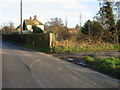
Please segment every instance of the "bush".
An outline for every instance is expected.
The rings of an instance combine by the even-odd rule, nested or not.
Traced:
[[[23,26],[23,30],[28,30],[27,27],[27,26],[24,21]]]
[[[89,35],[96,36],[100,35],[101,31],[102,29],[103,31],[103,28],[100,24],[100,23],[96,21],[92,21],[88,20],[82,28],[82,33],[86,35]]]
[[[34,25],[32,26],[33,30],[33,33],[43,33],[43,30],[40,28]]]

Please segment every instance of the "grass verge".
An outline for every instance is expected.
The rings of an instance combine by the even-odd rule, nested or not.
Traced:
[[[49,48],[42,48],[34,46],[21,44],[20,46],[27,48],[36,50],[47,53],[50,53],[51,49]]]
[[[31,49],[43,52],[48,53],[52,52],[51,51],[51,48],[42,48],[30,45],[27,45],[23,44],[10,41],[8,41],[6,42],[12,43],[19,46]]]
[[[97,69],[104,73],[114,77],[118,79],[120,79],[120,58],[113,57],[105,58],[95,58],[88,56],[87,56],[83,58],[86,62],[86,64],[88,64]]]
[[[58,53],[63,53],[64,52],[65,53],[70,52],[68,53],[81,52],[95,51],[99,51],[112,50],[116,50],[120,49],[120,45],[92,45],[90,46],[73,46],[75,47],[71,46],[61,46],[53,47],[51,48],[51,52]]]
[[[43,48],[35,46],[22,44],[21,43],[17,43],[9,41],[11,43],[13,43],[20,46],[28,48],[37,50],[42,52],[49,53],[70,53],[83,52],[87,52],[91,51],[89,52],[94,51],[92,52],[97,51],[103,51],[112,50],[116,50],[120,49],[120,45],[114,45],[110,44],[100,45],[94,44],[96,45],[88,45],[82,46],[84,45],[70,46],[54,46],[50,48]]]

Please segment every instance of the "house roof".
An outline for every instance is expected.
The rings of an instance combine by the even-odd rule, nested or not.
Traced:
[[[28,25],[43,25],[40,21],[36,20],[33,20],[28,19],[24,20],[25,24]]]
[[[24,20],[25,24],[28,25],[34,25],[36,24],[32,21],[34,20],[26,20],[28,19]]]
[[[41,23],[41,22],[37,20],[33,20],[33,22],[37,25],[43,25],[43,23]]]

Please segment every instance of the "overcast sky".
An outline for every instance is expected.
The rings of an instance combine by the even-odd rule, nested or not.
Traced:
[[[52,18],[57,17],[62,19],[64,23],[66,17],[68,20],[68,26],[71,27],[75,27],[76,24],[79,24],[80,20],[79,22],[80,12],[82,16],[82,24],[84,24],[89,18],[91,21],[96,14],[99,9],[99,5],[97,0],[23,0],[23,19],[29,19],[30,15],[31,16],[37,15],[39,21],[40,21],[44,24]],[[16,26],[20,24],[20,0],[3,0],[1,1],[0,10],[1,14],[0,15],[0,25],[7,24],[10,22],[13,22],[15,25]]]

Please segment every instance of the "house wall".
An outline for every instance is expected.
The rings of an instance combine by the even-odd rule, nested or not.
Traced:
[[[37,25],[37,27],[41,28],[44,32],[44,25]]]
[[[32,26],[33,25],[27,25],[27,29],[33,31]]]
[[[27,29],[33,31],[32,26],[33,25],[27,25]],[[44,25],[37,25],[37,27],[41,28],[44,32]]]

